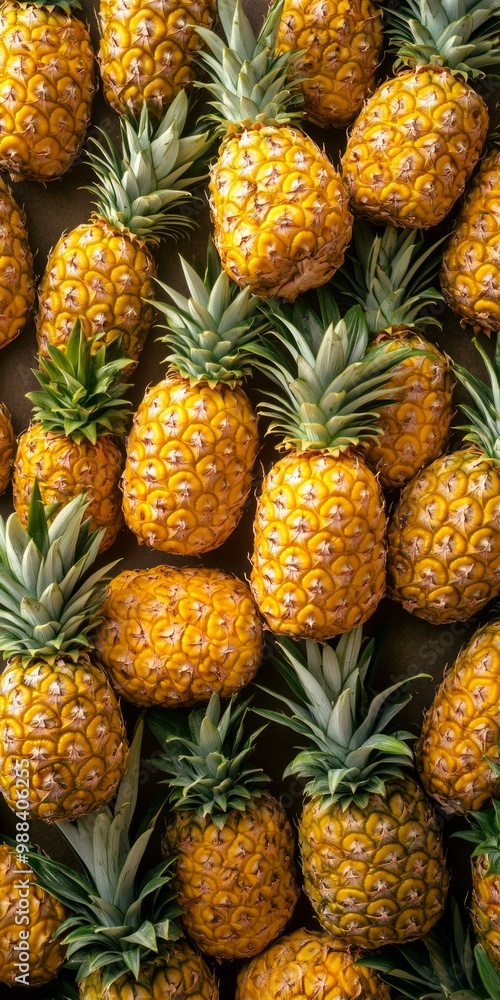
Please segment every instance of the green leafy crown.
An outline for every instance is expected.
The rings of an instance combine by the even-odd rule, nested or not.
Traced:
[[[397,6],[384,8],[391,41],[391,49],[397,53],[396,67],[401,66],[419,67],[429,65],[448,67],[452,72],[465,78],[484,76],[484,70],[500,62],[500,0],[402,0]]]
[[[469,441],[476,445],[489,457],[500,462],[500,333],[498,333],[494,358],[491,361],[486,352],[475,338],[473,341],[482,358],[489,380],[489,385],[455,362],[453,369],[459,380],[464,386],[472,399],[474,405],[460,404],[460,408],[467,418],[468,422],[458,428],[465,431],[464,440]]]
[[[488,862],[488,873],[500,875],[500,800],[493,800],[491,809],[480,811],[470,811],[467,816],[472,825],[472,829],[461,831],[455,835],[476,845],[471,857],[487,856]]]

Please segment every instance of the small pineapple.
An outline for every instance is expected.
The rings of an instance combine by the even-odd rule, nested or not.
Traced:
[[[16,450],[16,439],[9,412],[4,403],[0,402],[0,493],[4,492],[10,483]]]
[[[0,679],[0,790],[11,808],[18,810],[17,765],[24,760],[28,769],[26,811],[46,821],[67,820],[101,808],[115,793],[125,767],[128,748],[124,723],[117,700],[102,670],[92,660],[87,636],[96,626],[108,566],[87,574],[98,553],[103,531],[91,532],[89,518],[85,519],[86,497],[79,495],[59,511],[50,524],[36,483],[31,500],[27,529],[22,528],[16,513],[0,523],[0,649],[8,660]]]
[[[33,308],[35,300],[35,290],[32,255],[29,247],[26,229],[26,221],[24,213],[17,204],[9,187],[0,178],[0,350],[16,338],[23,328]],[[0,49],[3,42],[0,37]]]
[[[136,362],[154,318],[154,311],[149,301],[154,293],[155,262],[149,246],[157,244],[163,235],[187,231],[195,224],[181,209],[192,196],[190,189],[203,178],[193,174],[212,143],[207,134],[182,136],[188,111],[188,100],[185,93],[181,91],[154,131],[145,106],[137,124],[130,117],[121,120],[121,155],[107,133],[103,135],[103,145],[95,139],[88,159],[98,178],[90,188],[95,197],[96,212],[91,219],[63,235],[50,253],[38,291],[39,301],[36,319],[39,352],[46,355],[49,343],[63,350],[78,318],[87,337],[103,336],[107,343],[121,335],[125,354]]]
[[[494,799],[491,810],[469,813],[468,817],[473,827],[456,835],[476,845],[472,855],[472,885],[471,914],[474,927],[478,940],[496,969],[500,971],[500,800]]]
[[[96,87],[94,64],[95,59],[88,28],[70,12],[81,5],[79,0],[18,0],[6,0],[0,7],[0,164],[0,170],[8,171],[13,182],[25,179],[45,182],[57,179],[68,170],[79,154],[90,118],[92,100]]]
[[[173,811],[167,825],[164,843],[165,852],[177,858],[174,883],[186,930],[202,951],[220,960],[250,957],[258,953],[280,934],[292,914],[298,895],[295,878],[293,833],[282,806],[266,789],[269,779],[260,769],[248,767],[248,759],[260,730],[245,737],[242,729],[249,702],[235,703],[234,697],[222,713],[218,694],[214,694],[206,708],[192,710],[187,719],[158,709],[150,710],[148,720],[162,747],[162,755],[155,755],[155,765],[168,773],[169,798]]]

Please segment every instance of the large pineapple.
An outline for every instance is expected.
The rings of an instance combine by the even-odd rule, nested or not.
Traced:
[[[66,353],[52,346],[48,348],[49,358],[40,357],[40,370],[34,372],[41,388],[26,395],[34,403],[32,424],[19,436],[13,481],[13,501],[21,524],[27,525],[29,505],[35,480],[37,479],[43,503],[59,505],[82,493],[86,494],[92,529],[104,528],[100,549],[110,547],[123,525],[120,483],[124,454],[119,442],[128,425],[130,404],[122,395],[130,387],[122,381],[122,369],[128,365],[116,342],[108,347],[102,344],[93,355],[92,344],[83,333],[78,320],[69,339]]]
[[[488,129],[488,112],[485,102],[468,83],[468,79],[484,75],[484,71],[500,61],[499,0],[403,0],[386,12],[393,48],[397,55],[396,68],[403,67],[403,72],[383,83],[367,101],[352,129],[342,161],[342,173],[354,212],[384,224],[414,228],[427,228],[441,222],[461,194],[480,156]]]
[[[482,812],[473,812],[468,815],[473,827],[469,830],[462,831],[457,835],[476,845],[472,855],[472,883],[471,916],[478,940],[496,969],[500,971],[500,801],[495,799],[490,810]]]
[[[35,303],[35,292],[32,255],[29,247],[26,229],[26,221],[24,213],[17,204],[9,187],[0,179],[0,350],[17,337],[23,328]]]
[[[154,131],[145,106],[137,124],[130,117],[121,120],[121,155],[108,134],[103,135],[103,145],[95,139],[88,157],[98,179],[89,189],[95,194],[97,211],[90,219],[62,236],[49,255],[45,272],[39,287],[39,302],[36,320],[39,350],[46,355],[49,343],[64,349],[76,320],[80,319],[84,333],[90,338],[100,334],[109,342],[121,334],[126,355],[136,361],[155,316],[150,301],[154,293],[155,262],[149,247],[158,243],[163,235],[184,232],[195,224],[181,209],[191,197],[190,188],[202,179],[196,175],[198,160],[206,154],[211,142],[207,133],[182,137],[188,111],[188,98],[181,91]]]
[[[223,698],[229,698],[253,678],[259,666],[263,644],[261,623],[247,584],[225,572],[215,569],[159,566],[150,570],[144,569],[123,571],[110,582],[101,614],[102,620],[93,639],[99,659],[119,694],[137,705],[161,705],[172,708],[183,707],[208,700],[215,691]]]
[[[293,700],[274,691],[268,692],[284,703],[292,714],[261,709],[257,713],[286,727],[306,738],[304,749],[293,759],[284,772],[307,780],[304,789],[306,800],[299,823],[299,839],[305,890],[323,929],[346,945],[369,949],[385,944],[410,941],[426,935],[443,912],[448,882],[438,824],[421,789],[408,771],[411,755],[407,742],[411,735],[405,732],[388,732],[390,721],[408,700],[404,680],[369,698],[365,686],[374,641],[363,645],[360,627],[339,638],[335,649],[308,641],[303,647],[286,638],[278,643],[277,665],[291,689]]]
[[[370,0],[336,0],[319,4],[316,0],[284,0],[278,31],[276,49],[278,54],[300,49],[300,55],[292,64],[289,76],[292,80],[298,78],[304,95],[304,114],[307,119],[322,127],[344,127],[352,121],[373,89],[376,70],[381,60],[383,39],[381,10]]]
[[[35,484],[26,530],[22,527],[16,513],[0,523],[0,649],[8,660],[0,679],[0,789],[11,809],[19,809],[19,784],[17,780],[19,761],[28,769],[27,793],[22,805],[30,814],[49,821],[66,820],[100,809],[113,796],[124,771],[128,747],[120,706],[101,668],[93,660],[87,635],[96,626],[107,567],[87,573],[96,558],[103,531],[90,532],[90,519],[85,518],[86,499],[81,494],[59,511],[50,523]]]
[[[0,170],[8,171],[13,181],[28,179],[44,182],[57,179],[71,166],[80,151],[90,117],[92,99],[96,86],[93,51],[88,28],[70,12],[82,5],[76,0],[56,0],[50,3],[45,0],[8,0],[0,5]]]
[[[73,912],[60,929],[61,938],[68,949],[67,966],[75,970],[81,1000],[207,1000],[218,1000],[218,990],[212,973],[194,948],[182,939],[176,920],[180,912],[169,890],[171,860],[167,859],[149,870],[139,881],[138,870],[153,833],[157,815],[148,814],[137,830],[137,819],[132,827],[138,796],[141,767],[140,755],[142,726],[139,722],[132,745],[126,772],[118,788],[113,808],[105,807],[99,814],[80,818],[75,824],[59,823],[59,829],[73,849],[78,862],[74,869],[30,850],[28,858],[42,885]]]
[[[4,492],[10,483],[16,450],[16,439],[10,415],[8,410],[4,403],[0,401],[0,493]]]
[[[222,713],[218,694],[213,696],[207,707],[193,710],[186,719],[177,713],[149,710],[148,719],[162,746],[162,754],[155,755],[155,765],[167,772],[170,802],[173,810],[168,822],[164,842],[165,851],[177,858],[174,883],[186,930],[203,951],[219,960],[250,957],[258,953],[280,934],[292,914],[298,895],[295,879],[293,834],[283,807],[266,789],[269,779],[260,768],[251,768],[247,762],[259,730],[245,738],[243,728],[248,702],[235,703],[234,697]]]
[[[489,803],[489,799],[500,796],[500,772],[496,771],[500,764],[500,710],[498,696],[500,677],[500,621],[496,620],[482,627],[462,649],[453,665],[447,672],[424,719],[421,736],[416,748],[416,761],[422,782],[428,794],[436,800],[447,815],[461,814],[480,809]]]
[[[165,379],[148,388],[135,416],[127,444],[123,486],[123,506],[126,523],[140,542],[159,550],[187,556],[216,549],[228,538],[240,519],[252,482],[252,472],[259,445],[257,417],[241,382],[251,369],[255,342],[265,324],[248,289],[240,290],[221,270],[213,247],[210,243],[204,278],[181,258],[189,299],[163,283],[159,283],[174,304],[155,303],[166,318],[167,335],[163,338],[172,351]]]
[[[467,418],[463,448],[437,459],[409,483],[392,515],[388,531],[388,594],[410,612],[438,625],[466,619],[478,611],[500,592],[500,338],[499,334],[495,359],[492,363],[481,346],[475,343],[485,364],[490,386],[458,365],[454,365],[455,373],[468,392],[473,403],[460,406]]]
[[[210,199],[215,241],[224,268],[234,281],[263,297],[280,296],[291,301],[307,289],[325,284],[341,263],[351,235],[352,219],[347,206],[347,196],[340,178],[326,154],[306,135],[288,123],[298,114],[290,110],[301,97],[296,86],[286,90],[287,73],[297,54],[285,53],[278,57],[274,51],[283,0],[273,2],[257,38],[241,7],[240,0],[219,0],[219,12],[226,39],[226,44],[213,32],[203,28],[196,29],[210,51],[200,53],[199,59],[213,82],[197,84],[210,92],[217,134],[224,136],[211,172]]]
[[[193,26],[200,25],[210,29],[214,25],[216,10],[215,0],[132,0],[101,0],[98,13],[101,33],[101,40],[98,54],[105,97],[116,111],[126,114],[129,109],[138,116],[145,101],[151,116],[160,117],[181,88],[189,87],[195,78],[196,72],[195,58],[202,44]]]

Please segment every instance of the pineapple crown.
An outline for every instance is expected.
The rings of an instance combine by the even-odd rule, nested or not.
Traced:
[[[137,801],[140,769],[140,754],[143,723],[139,720],[130,750],[125,774],[119,786],[113,806],[80,818],[75,822],[57,822],[59,830],[70,844],[83,867],[84,874],[31,850],[25,855],[43,887],[74,912],[57,930],[67,948],[66,966],[77,969],[77,982],[81,982],[97,970],[101,970],[102,995],[124,973],[131,972],[137,981],[143,961],[158,952],[162,942],[173,942],[182,935],[176,921],[181,912],[168,888],[174,858],[166,859],[149,871],[142,882],[138,882],[137,873],[152,834],[159,810],[147,816],[135,836],[131,836],[131,825]]]
[[[44,7],[49,10],[56,8],[61,8],[64,12],[69,14],[74,9],[81,9],[82,5],[80,0],[50,0],[50,3],[45,0],[20,0],[21,4],[29,5],[35,7]]]
[[[476,845],[475,849],[472,854],[472,858],[484,855],[488,858],[488,874],[500,875],[500,801],[493,799],[492,808],[487,810],[469,812],[467,817],[472,825],[472,829],[461,831],[454,835]],[[500,769],[496,765],[495,770],[500,774]]]
[[[86,188],[96,196],[95,204],[99,213],[117,230],[130,232],[151,244],[158,243],[164,235],[176,236],[179,232],[195,227],[188,215],[173,211],[193,196],[190,189],[208,176],[202,164],[213,142],[208,132],[182,137],[189,106],[185,91],[181,90],[172,102],[155,131],[145,103],[142,108],[138,123],[131,113],[120,118],[122,154],[117,148],[107,133],[101,131],[104,144],[93,138],[93,148],[88,154],[89,161],[98,177],[98,182]],[[201,174],[193,176],[197,170],[202,170]]]
[[[43,506],[37,481],[35,481],[30,502],[27,529],[22,526],[16,513],[5,521],[0,517],[0,649],[7,657],[20,656],[27,661],[35,656],[54,657],[61,655],[77,659],[81,649],[89,647],[88,635],[97,625],[109,571],[116,563],[102,567],[88,577],[87,572],[95,561],[105,529],[90,531],[91,520],[83,517],[89,502],[82,493],[58,510],[49,525],[49,518],[55,508]]]
[[[130,360],[123,355],[121,348],[121,338],[115,339],[110,345],[100,344],[93,353],[100,336],[90,339],[85,336],[77,319],[68,341],[65,352],[52,345],[47,345],[49,358],[39,357],[39,370],[32,370],[42,389],[25,394],[34,405],[33,414],[35,420],[41,423],[44,430],[64,434],[78,444],[85,439],[95,444],[98,437],[105,435],[119,435],[125,433],[128,424],[130,403],[122,395],[131,386],[122,380],[122,370],[130,367]]]
[[[287,727],[308,740],[310,745],[299,753],[286,768],[285,775],[296,775],[306,780],[305,791],[309,797],[319,799],[322,811],[337,803],[345,810],[352,803],[365,809],[371,794],[384,795],[387,780],[400,775],[413,756],[406,742],[414,737],[404,730],[389,735],[386,730],[393,718],[411,698],[407,692],[409,680],[400,681],[369,699],[365,685],[367,672],[372,663],[374,641],[362,641],[362,627],[358,627],[341,636],[335,647],[307,640],[298,644],[286,638],[277,643],[278,654],[272,660],[298,701],[266,688],[261,688],[283,703],[292,712],[291,716],[265,709],[256,709],[257,714]]]
[[[151,710],[147,712],[147,721],[164,750],[163,756],[155,757],[155,765],[168,773],[169,801],[175,809],[193,811],[201,817],[208,815],[216,826],[222,829],[231,810],[245,811],[248,805],[261,796],[270,779],[260,768],[249,768],[246,760],[253,751],[255,742],[262,728],[245,737],[244,722],[250,701],[236,703],[234,696],[222,713],[219,695],[214,693],[206,707],[192,710],[186,718],[175,711]]]
[[[494,358],[492,362],[476,338],[473,342],[480,354],[489,377],[489,386],[456,362],[453,366],[454,371],[476,405],[460,404],[459,407],[469,421],[458,428],[467,432],[464,436],[464,441],[469,441],[476,445],[489,457],[500,463],[500,333],[498,333]]]
[[[386,385],[396,364],[419,352],[408,348],[382,344],[370,348],[368,353],[369,334],[367,322],[360,306],[353,306],[342,319],[332,294],[324,287],[316,292],[320,308],[318,315],[302,296],[290,307],[264,304],[262,308],[271,321],[277,345],[268,340],[252,345],[253,364],[279,386],[279,402],[271,392],[259,407],[260,412],[272,420],[268,431],[283,435],[282,449],[294,447],[302,451],[328,449],[334,454],[380,434],[377,405],[398,391]]]
[[[500,0],[401,0],[397,5],[384,8],[392,50],[398,54],[395,67],[408,66],[415,68],[428,65],[444,66],[463,78],[484,76],[484,70],[500,62]]]
[[[198,81],[193,85],[208,91],[213,97],[210,103],[215,112],[209,118],[218,123],[216,130],[218,134],[250,127],[256,124],[284,123],[300,116],[300,112],[294,112],[289,109],[303,101],[303,95],[299,89],[300,79],[290,82],[287,78],[291,65],[301,55],[300,51],[275,55],[278,28],[284,0],[276,0],[271,5],[257,37],[254,32],[239,0],[218,0],[218,11],[227,44],[214,32],[201,26],[194,27],[209,51],[200,51],[197,60],[206,71],[212,82]]]
[[[152,303],[166,317],[168,333],[160,339],[169,345],[173,353],[168,358],[169,365],[193,383],[206,382],[212,386],[222,382],[234,387],[251,371],[249,353],[258,336],[268,325],[258,311],[258,299],[251,296],[249,288],[241,290],[222,269],[213,242],[209,241],[205,273],[192,267],[180,256],[181,265],[189,293],[189,299],[162,282],[157,282],[174,302],[173,306],[159,300]]]

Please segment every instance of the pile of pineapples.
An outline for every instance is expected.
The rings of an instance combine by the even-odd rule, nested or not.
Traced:
[[[500,0],[408,0],[380,5],[370,0],[274,0],[267,10],[239,0],[101,0],[101,4],[7,0],[0,4],[0,168],[15,185],[0,179],[0,607],[0,985],[16,998],[28,987],[42,1000],[500,1000],[500,622],[495,601],[500,595],[500,153],[493,123],[500,58]]]

